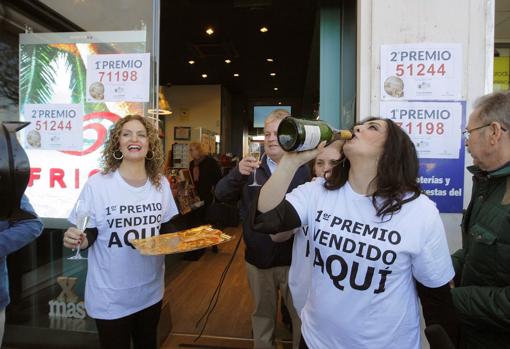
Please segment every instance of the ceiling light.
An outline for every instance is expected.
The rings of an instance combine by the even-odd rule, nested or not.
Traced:
[[[191,65],[195,64],[195,61],[194,60],[190,60],[187,62]]]
[[[271,58],[267,58],[266,61],[268,62],[272,62],[275,61]]]
[[[276,87],[275,86],[274,91],[278,91],[278,88]]]
[[[239,74],[238,73],[234,73],[233,76],[235,77],[239,77]]]
[[[171,112],[171,109],[170,104],[165,93],[165,91],[163,87],[161,86],[159,86],[158,95],[158,107],[161,109],[167,110]]]
[[[264,26],[260,28],[260,32],[264,33],[268,32],[268,28]]]
[[[208,27],[210,28],[207,28],[205,32],[207,33],[205,34],[211,35],[215,32],[214,31],[212,27]]]
[[[272,72],[274,73],[270,73],[270,76],[276,76],[276,73]]]
[[[170,110],[160,109],[148,109],[147,112],[148,114],[157,115],[171,115],[174,113]]]
[[[200,75],[203,77],[201,78],[205,78],[204,79],[208,77],[208,76],[209,75],[205,74]]]
[[[225,61],[224,62],[228,64],[232,63],[231,62],[231,60],[229,59],[225,59]]]

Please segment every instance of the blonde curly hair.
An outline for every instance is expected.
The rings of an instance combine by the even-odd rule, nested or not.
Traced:
[[[146,158],[145,163],[145,167],[149,180],[159,189],[161,186],[161,170],[163,162],[163,155],[161,142],[158,135],[158,131],[154,125],[152,120],[143,117],[139,115],[128,115],[119,120],[110,128],[107,140],[101,156],[101,165],[103,173],[107,174],[116,171],[122,162],[122,159],[115,159],[114,154],[119,151],[119,141],[121,132],[123,127],[127,122],[135,120],[139,121],[143,125],[147,132],[147,137],[149,141],[149,145],[148,156],[152,151],[153,157]]]

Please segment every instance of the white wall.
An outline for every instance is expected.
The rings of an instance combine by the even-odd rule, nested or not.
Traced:
[[[167,98],[174,114],[165,117],[165,134],[166,152],[170,149],[171,144],[174,143],[174,126],[181,126],[192,127],[192,129],[203,128],[213,131],[220,135],[221,111],[221,85],[174,85],[170,87],[163,87],[163,92]]]
[[[357,118],[379,114],[380,88],[380,46],[384,44],[425,43],[462,43],[463,53],[462,99],[467,101],[467,116],[471,113],[473,101],[478,97],[492,90],[492,77],[494,34],[494,0],[363,0],[358,2],[358,65]],[[460,247],[460,214],[441,214],[446,228],[449,245],[452,251]],[[471,176],[465,171],[464,207],[466,207],[471,193]],[[471,164],[471,159],[466,152],[466,165]]]

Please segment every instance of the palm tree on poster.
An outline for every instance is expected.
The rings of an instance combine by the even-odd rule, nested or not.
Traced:
[[[76,44],[32,44],[23,46],[20,51],[20,104],[21,108],[28,103],[40,104],[63,103],[83,103],[85,114],[97,111],[107,111],[108,109],[104,103],[85,103],[86,68]]]

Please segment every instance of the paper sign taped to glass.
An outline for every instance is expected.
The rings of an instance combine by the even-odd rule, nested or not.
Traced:
[[[174,233],[165,234],[153,237],[142,239],[135,239],[130,241],[142,255],[161,255],[185,252],[220,244],[231,240],[233,236],[223,233],[220,229],[215,229],[210,225],[204,225]]]

